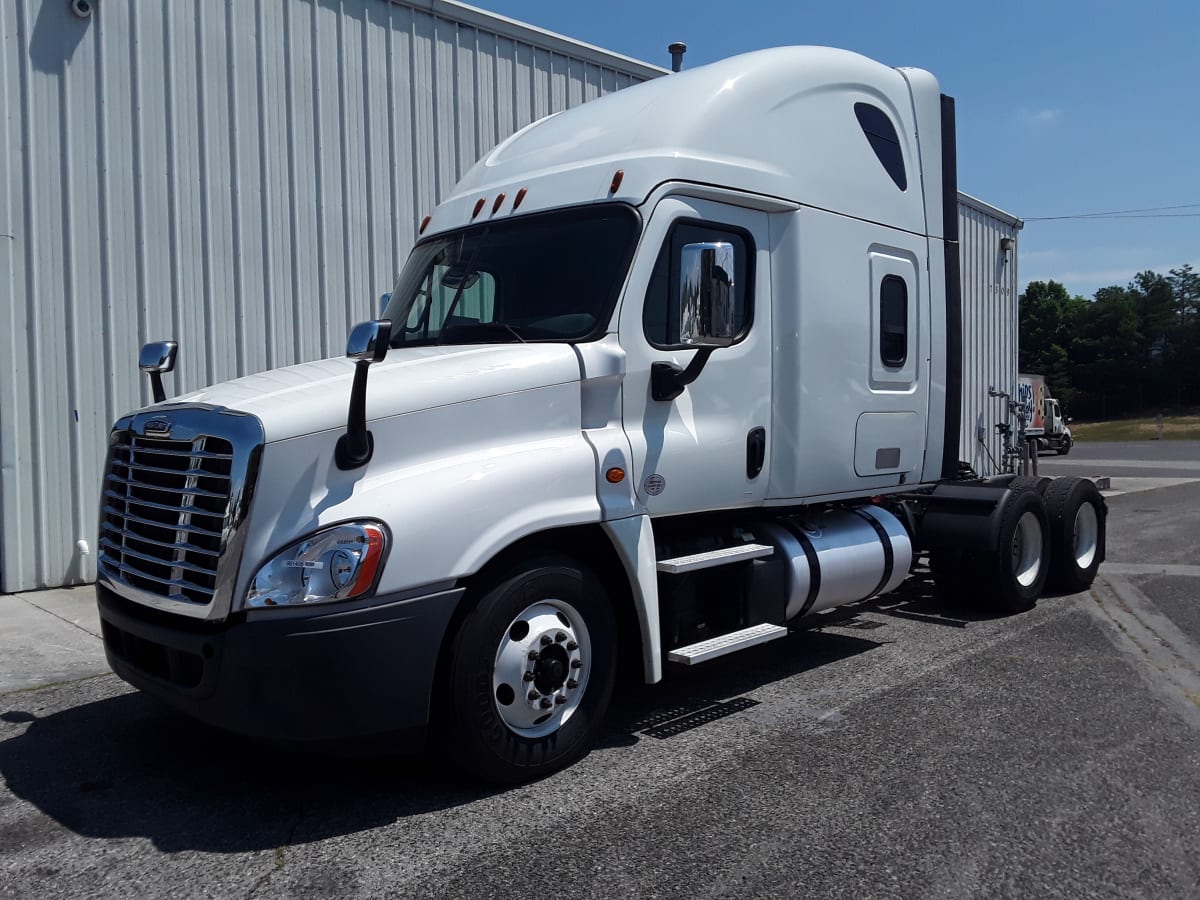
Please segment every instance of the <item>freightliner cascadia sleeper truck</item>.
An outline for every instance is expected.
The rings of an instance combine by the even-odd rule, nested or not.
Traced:
[[[102,494],[98,597],[108,662],[123,679],[210,723],[249,735],[293,741],[435,740],[468,772],[500,783],[537,777],[579,758],[596,738],[620,665],[654,684],[671,664],[691,665],[783,636],[823,610],[894,590],[909,574],[916,551],[928,552],[938,585],[1009,612],[1030,608],[1047,583],[1070,592],[1089,585],[1104,554],[1105,505],[1090,481],[975,477],[958,462],[962,366],[953,103],[930,74],[827,48],[793,47],[754,52],[629,88],[532,124],[486,154],[426,221],[379,319],[353,328],[346,356],[264,372],[165,401],[161,375],[173,366],[174,344],[148,344],[141,356],[157,401],[113,426]]]

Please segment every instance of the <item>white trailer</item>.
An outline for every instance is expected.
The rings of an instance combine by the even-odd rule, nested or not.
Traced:
[[[783,636],[823,610],[895,589],[924,549],[944,589],[969,583],[979,600],[1010,613],[1030,608],[1048,581],[1071,591],[1089,584],[1104,554],[1104,503],[1089,481],[979,478],[959,465],[964,364],[953,105],[927,71],[890,68],[844,50],[793,47],[760,51],[643,84],[536,122],[486,154],[420,228],[420,236],[379,318],[352,330],[346,356],[265,372],[154,404],[119,420],[112,430],[102,505],[98,595],[109,662],[120,676],[203,719],[247,733],[288,739],[363,738],[389,732],[434,738],[469,771],[500,782],[536,777],[586,753],[606,710],[617,666],[631,658],[652,684],[670,663],[693,664]],[[175,347],[150,344],[142,358],[159,398]]]

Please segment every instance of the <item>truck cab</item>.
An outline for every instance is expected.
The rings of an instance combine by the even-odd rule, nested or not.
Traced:
[[[123,418],[113,426],[102,502],[98,594],[109,662],[121,677],[209,722],[254,735],[299,741],[433,735],[467,770],[499,782],[532,778],[577,759],[595,738],[620,664],[654,683],[669,663],[689,665],[776,638],[822,610],[894,589],[908,574],[917,547],[941,547],[942,575],[995,571],[984,587],[1009,611],[1028,607],[1051,575],[1052,534],[1041,495],[995,483],[946,485],[957,478],[961,365],[953,105],[927,71],[890,68],[847,51],[797,46],[755,52],[630,88],[535,123],[487,153],[427,219],[382,313],[352,333],[347,356],[265,372],[161,402]],[[1091,547],[1061,577],[1089,580],[1103,555],[1103,502],[1089,494],[1071,502],[1093,509]],[[170,368],[152,351],[148,371]]]

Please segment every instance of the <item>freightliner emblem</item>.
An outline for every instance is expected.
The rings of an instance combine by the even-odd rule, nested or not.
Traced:
[[[146,436],[159,437],[169,437],[172,426],[168,420],[161,418],[155,418],[146,422],[144,428],[144,432]]]

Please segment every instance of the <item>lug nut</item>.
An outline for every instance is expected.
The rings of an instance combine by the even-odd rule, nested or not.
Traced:
[[[536,678],[535,674],[531,671],[526,671],[523,676],[523,680],[526,682],[531,682]]]
[[[532,661],[538,660],[540,655],[537,650],[531,650],[528,654],[528,659]]]
[[[553,639],[548,635],[542,635],[540,642],[542,646],[546,646],[551,644]]]
[[[575,659],[571,661],[571,669],[577,669],[581,668],[583,664],[582,661],[583,660]]]
[[[566,687],[569,689],[576,689],[579,685],[578,680],[573,679],[566,681]]]
[[[549,709],[553,706],[553,702],[551,698],[546,697],[541,700],[540,704],[541,708],[545,709]]]
[[[555,697],[555,703],[560,704],[564,704],[567,699],[565,695],[560,694]]]
[[[539,692],[535,690],[529,692],[527,699],[532,702],[537,700],[540,696]]]
[[[569,651],[573,651],[577,650],[579,645],[576,641],[572,640],[566,644],[566,649]]]
[[[555,641],[561,643],[567,640],[567,635],[562,632],[558,632],[555,636]]]

